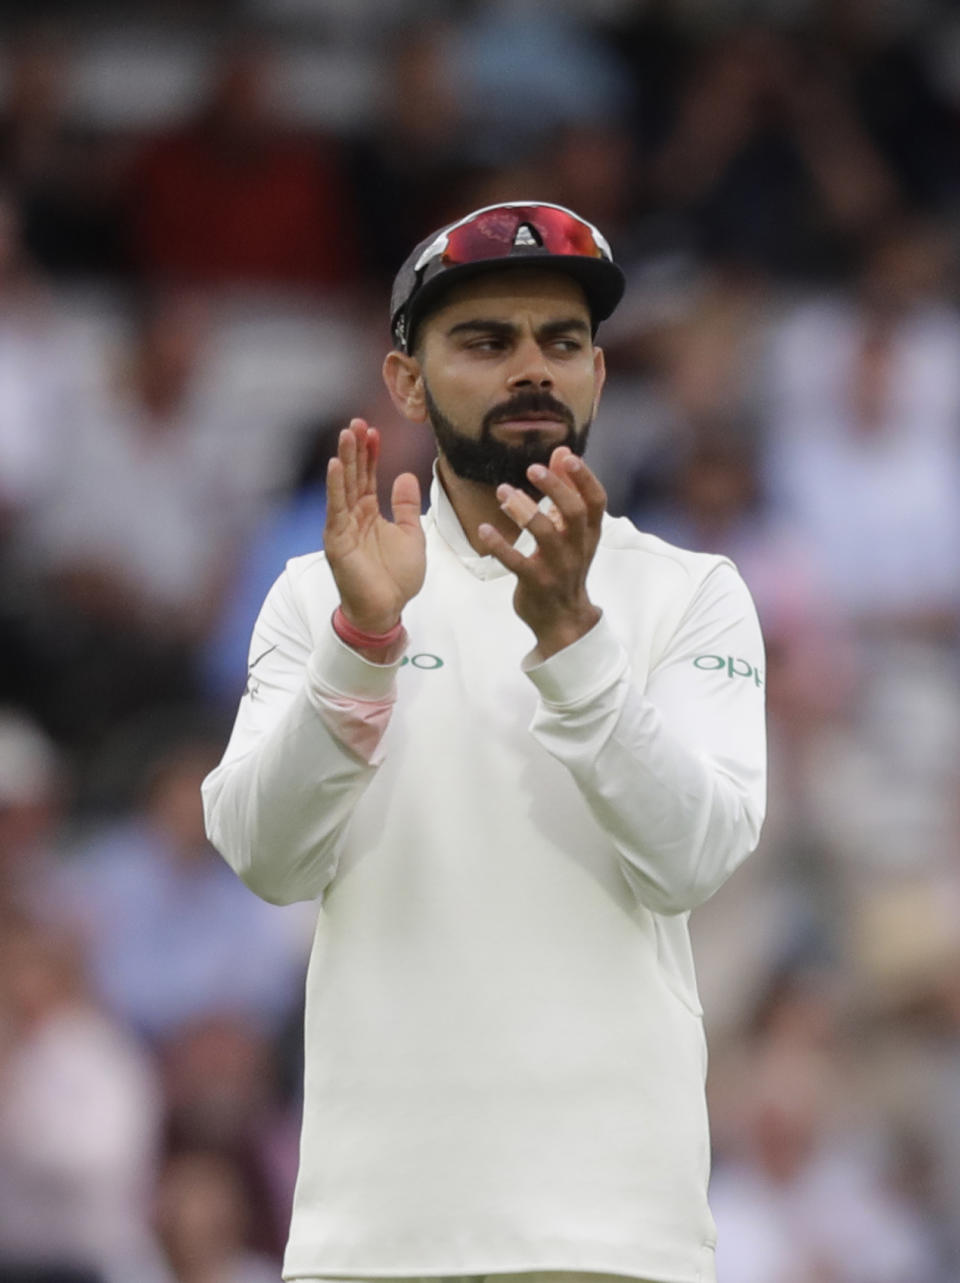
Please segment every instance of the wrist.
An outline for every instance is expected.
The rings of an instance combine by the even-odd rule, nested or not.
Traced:
[[[332,624],[335,632],[347,645],[362,651],[373,651],[391,649],[403,634],[403,625],[400,617],[385,627],[380,626],[368,627],[361,626],[347,616],[342,607],[338,606],[333,613]]]
[[[541,662],[578,641],[595,627],[601,617],[602,611],[591,603],[575,614],[536,632],[537,642],[533,655],[537,662]]]

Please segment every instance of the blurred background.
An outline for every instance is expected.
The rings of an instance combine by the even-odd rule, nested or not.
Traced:
[[[766,633],[772,799],[761,849],[693,920],[708,1032],[720,1283],[955,1283],[960,1277],[960,312],[960,12],[946,0],[477,0],[143,0],[137,5],[6,1],[0,21],[0,1279],[19,1283],[276,1283],[295,1168],[299,1114],[301,990],[314,910],[261,904],[204,843],[198,786],[221,751],[242,688],[251,622],[285,559],[321,545],[324,465],[336,430],[357,413],[383,428],[386,481],[405,467],[429,476],[431,436],[395,418],[380,387],[389,279],[411,245],[444,220],[503,197],[567,203],[605,230],[630,278],[627,300],[602,333],[611,379],[587,455],[609,489],[611,510],[683,546],[732,555],[753,591]]]

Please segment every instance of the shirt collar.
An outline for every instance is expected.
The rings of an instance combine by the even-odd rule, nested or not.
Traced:
[[[499,560],[491,555],[480,555],[471,545],[440,479],[435,461],[433,468],[433,478],[430,490],[430,505],[429,514],[438,532],[454,554],[469,571],[479,579],[493,579],[505,576],[511,573]],[[524,555],[531,555],[536,547],[536,540],[530,532],[524,529],[520,531],[513,547]],[[538,505],[545,512],[551,505],[551,501],[545,496]]]

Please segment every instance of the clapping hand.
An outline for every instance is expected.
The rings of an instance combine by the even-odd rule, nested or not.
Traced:
[[[340,434],[337,456],[329,461],[327,476],[327,511],[324,538],[325,553],[340,594],[343,614],[354,627],[369,634],[386,634],[398,623],[404,606],[422,588],[426,565],[424,536],[420,521],[421,500],[419,483],[413,473],[403,473],[394,480],[391,497],[392,521],[382,515],[377,494],[376,467],[380,442],[379,432],[357,417]]]
[[[532,630],[537,638],[536,657],[542,660],[584,636],[600,618],[600,611],[589,599],[585,581],[599,541],[606,500],[604,488],[588,466],[564,445],[552,451],[549,468],[533,464],[526,475],[553,503],[553,511],[545,514],[526,493],[504,484],[496,489],[500,507],[520,527],[531,530],[538,547],[529,557],[520,553],[490,525],[481,525],[478,533],[489,552],[518,577],[513,603],[517,614]]]

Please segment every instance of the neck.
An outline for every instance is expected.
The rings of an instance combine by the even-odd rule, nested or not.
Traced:
[[[502,512],[496,497],[495,487],[461,478],[453,471],[442,452],[438,456],[438,475],[447,496],[474,551],[486,556],[488,550],[480,543],[477,532],[481,523],[491,524],[512,545],[519,533],[517,525]]]

